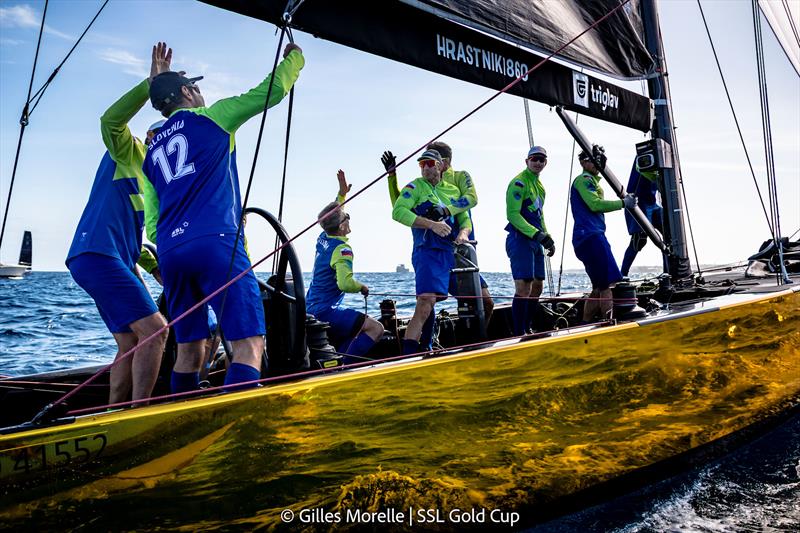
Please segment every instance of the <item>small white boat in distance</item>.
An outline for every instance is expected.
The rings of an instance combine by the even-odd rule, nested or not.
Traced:
[[[31,271],[32,259],[32,236],[30,231],[25,231],[21,247],[19,260],[18,264],[7,264],[0,263],[0,278],[21,278],[25,274]]]

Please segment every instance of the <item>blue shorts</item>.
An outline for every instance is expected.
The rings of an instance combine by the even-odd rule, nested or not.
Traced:
[[[575,246],[575,255],[585,264],[585,269],[592,283],[593,289],[604,290],[609,288],[611,284],[618,282],[623,277],[617,265],[612,253],[608,242],[604,234],[592,234],[585,238],[579,245]]]
[[[416,295],[431,293],[443,295],[448,295],[450,276],[450,272],[455,263],[453,249],[448,250],[420,247],[416,247],[412,253],[412,263],[415,273]]]
[[[545,280],[545,268],[544,253],[541,245],[534,240],[530,239],[516,231],[509,231],[506,241],[506,251],[511,263],[512,276],[514,280]]]
[[[102,319],[111,333],[131,333],[130,324],[158,312],[157,308],[150,294],[135,273],[118,258],[94,253],[84,253],[70,259],[67,266],[73,278],[94,300]]]
[[[361,329],[364,323],[366,316],[361,312],[347,308],[341,308],[337,307],[311,313],[319,320],[330,323],[330,328],[328,335],[329,339],[334,346],[336,346],[355,337]]]
[[[229,276],[235,233],[222,236],[214,235],[196,238],[170,249],[160,256],[160,265],[168,309],[171,319],[175,319],[205,297],[251,266],[240,238],[232,269]],[[265,334],[264,312],[260,293],[255,275],[251,271],[242,278],[227,288],[224,313],[221,308],[225,291],[220,293],[208,302],[213,309],[227,340],[236,340]],[[209,324],[207,306],[204,305],[176,323],[174,327],[177,342],[184,343],[209,338]]]

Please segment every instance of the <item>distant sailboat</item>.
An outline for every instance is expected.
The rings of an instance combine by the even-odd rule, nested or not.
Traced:
[[[32,260],[32,235],[30,231],[25,231],[22,242],[18,264],[7,264],[0,263],[0,278],[20,278],[31,270]]]

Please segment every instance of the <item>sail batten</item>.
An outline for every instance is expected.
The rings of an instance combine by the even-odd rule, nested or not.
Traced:
[[[378,10],[369,0],[342,0],[335,2],[305,2],[292,17],[292,26],[296,29],[339,44],[401,62],[436,73],[497,90],[502,89],[533,66],[543,61],[543,56],[461,22],[441,17],[450,9],[429,6],[422,10],[418,3],[396,0],[383,0]],[[652,121],[652,106],[649,98],[553,61],[547,61],[531,75],[509,89],[508,93],[552,105],[562,105],[569,110],[643,131],[649,131]],[[276,24],[280,24],[285,4],[283,0],[202,0],[211,5]],[[576,32],[558,45],[563,45],[587,28],[583,23]],[[593,37],[591,30],[580,39]]]

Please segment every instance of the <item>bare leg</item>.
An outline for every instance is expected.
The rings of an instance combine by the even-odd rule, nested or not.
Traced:
[[[261,362],[264,349],[264,338],[260,335],[232,341],[231,341],[233,352],[233,363],[243,364],[254,368],[260,372],[261,370]]]
[[[598,292],[598,296],[602,299],[599,303],[599,310],[601,315],[601,319],[605,319],[610,316],[613,309],[613,296],[612,289],[608,288]]]
[[[114,363],[110,370],[110,386],[109,403],[113,404],[123,402],[128,400],[130,396],[132,379],[131,372],[133,354],[120,361],[120,356],[127,352],[136,346],[137,342],[137,337],[135,333],[114,333],[113,335],[118,347],[118,351],[116,355]]]
[[[488,288],[482,287],[481,291],[483,299],[484,310],[487,327],[490,321],[493,311],[494,307],[494,303]]]
[[[199,372],[205,355],[204,350],[206,343],[206,339],[199,340],[178,344],[178,352],[176,361],[173,369],[175,372],[188,373]]]
[[[600,309],[599,302],[595,299],[599,297],[600,291],[594,288],[589,295],[589,299],[584,302],[583,322],[591,322],[594,318],[597,312]]]
[[[149,398],[152,393],[158,374],[165,345],[169,330],[165,329],[155,337],[136,350],[132,362],[131,372],[132,376],[132,397],[133,401]],[[130,327],[140,340],[145,340],[165,326],[166,322],[162,315],[158,312],[132,323]]]
[[[417,302],[414,313],[405,333],[405,339],[410,340],[419,341],[422,331],[422,327],[424,323],[433,310],[436,300],[436,294],[423,294],[417,296]]]
[[[376,320],[368,316],[365,320],[360,332],[366,333],[373,341],[378,342],[382,337],[384,333],[384,328],[382,324]]]

